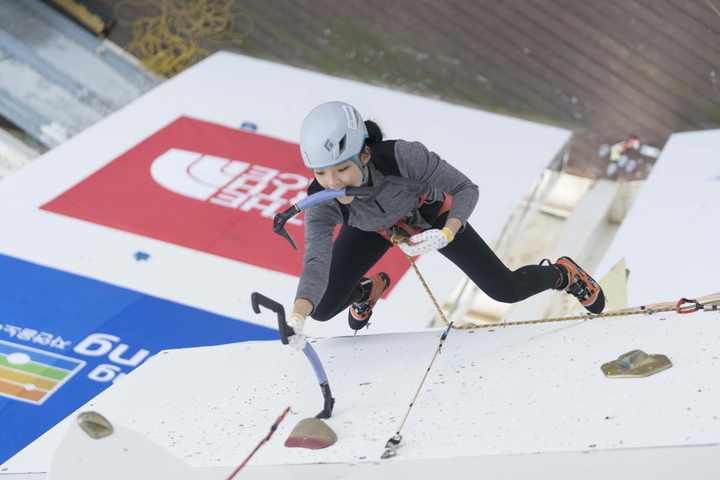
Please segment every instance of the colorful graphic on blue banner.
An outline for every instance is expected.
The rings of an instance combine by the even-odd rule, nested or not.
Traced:
[[[46,431],[155,354],[166,349],[217,345],[252,340],[278,340],[278,334],[275,330],[211,313],[76,275],[5,256],[0,257],[0,465]]]
[[[17,400],[40,405],[73,376],[78,371],[86,365],[85,361],[75,359],[46,352],[21,345],[0,340],[0,395]]]

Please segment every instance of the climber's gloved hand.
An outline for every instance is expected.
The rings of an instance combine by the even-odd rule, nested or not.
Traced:
[[[289,318],[286,324],[293,329],[295,335],[288,336],[289,345],[294,349],[299,351],[303,350],[306,344],[306,337],[303,333],[303,329],[305,321],[305,318],[301,315],[297,313],[293,313]]]
[[[429,229],[410,237],[408,242],[402,242],[398,245],[404,253],[409,256],[414,256],[440,249],[448,245],[454,238],[452,231],[446,227],[442,229]]]

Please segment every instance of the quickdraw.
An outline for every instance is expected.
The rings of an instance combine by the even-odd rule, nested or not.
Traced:
[[[677,313],[682,314],[692,313],[701,310],[720,310],[720,305],[714,304],[713,305],[712,301],[703,304],[699,302],[695,299],[691,299],[681,298],[676,305]],[[682,308],[681,305],[685,303],[690,303],[694,304],[690,307],[686,307]]]

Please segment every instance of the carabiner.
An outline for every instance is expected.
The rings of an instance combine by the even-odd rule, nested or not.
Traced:
[[[704,308],[701,304],[694,299],[681,298],[676,305],[677,313],[682,314],[692,313]],[[681,306],[685,303],[695,304],[690,307],[685,307],[685,309],[681,309]]]

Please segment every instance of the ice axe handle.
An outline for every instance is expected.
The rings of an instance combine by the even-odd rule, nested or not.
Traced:
[[[276,313],[278,317],[278,327],[281,343],[285,345],[289,344],[288,337],[295,334],[294,330],[286,323],[284,308],[281,304],[272,300],[257,292],[253,292],[251,295],[251,301],[254,312],[260,314],[260,306],[267,308]]]
[[[320,361],[310,342],[307,343],[303,351],[310,362],[314,370],[322,391],[324,399],[324,408],[315,418],[324,419],[330,418],[334,406],[335,400],[332,395],[325,371]]]
[[[303,352],[311,363],[321,388],[324,399],[324,409],[315,417],[321,419],[330,418],[334,406],[335,400],[332,396],[330,388],[325,371],[319,358],[311,345],[308,341],[303,350]],[[266,307],[278,315],[278,328],[282,344],[286,345],[289,343],[288,337],[295,334],[294,330],[285,322],[285,314],[283,306],[259,293],[253,292],[251,295],[251,303],[255,313],[260,313],[260,306]]]

